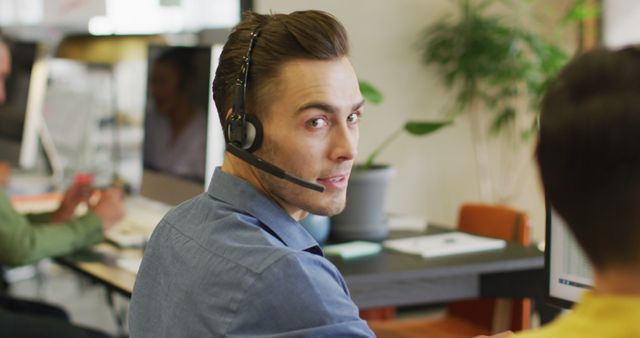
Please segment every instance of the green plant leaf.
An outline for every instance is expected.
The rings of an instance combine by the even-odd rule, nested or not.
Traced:
[[[362,95],[367,102],[374,104],[379,104],[383,102],[383,96],[381,92],[370,83],[362,80],[360,80],[359,83],[360,90]]]
[[[381,144],[377,146],[374,150],[367,158],[364,164],[360,167],[363,169],[368,169],[372,168],[378,155],[394,140],[400,135],[404,128],[399,128],[392,134],[384,140]]]
[[[508,128],[521,128],[510,122],[522,114],[538,113],[540,101],[548,83],[569,59],[561,48],[545,40],[544,36],[538,34],[507,15],[494,15],[494,5],[501,5],[505,8],[517,9],[515,4],[519,1],[501,0],[458,0],[458,16],[445,16],[426,28],[420,36],[420,41],[415,44],[421,47],[422,62],[427,65],[434,66],[444,85],[455,95],[454,113],[465,113],[472,109],[481,109],[492,116],[491,130],[495,135]],[[580,7],[585,0],[575,0],[573,10],[583,17],[588,14],[587,9]],[[531,107],[514,110],[515,106],[520,107],[524,106]],[[526,101],[526,105],[516,104],[522,100]]]
[[[407,121],[404,126],[404,130],[415,136],[420,136],[427,135],[436,131],[444,127],[452,124],[452,121],[436,122],[412,121]]]
[[[585,20],[595,18],[600,14],[600,10],[599,6],[588,3],[584,0],[576,0],[566,15],[563,20],[566,22],[576,22]]]
[[[377,156],[393,141],[401,135],[403,131],[406,131],[413,135],[420,136],[430,134],[444,127],[452,124],[452,121],[440,122],[409,121],[405,123],[405,125],[397,130],[388,137],[379,145],[373,151],[366,159],[364,163],[360,167],[363,169],[368,169],[374,166]]]
[[[516,114],[516,110],[510,106],[506,106],[494,119],[490,127],[490,131],[495,134],[499,133],[507,124],[515,120]]]

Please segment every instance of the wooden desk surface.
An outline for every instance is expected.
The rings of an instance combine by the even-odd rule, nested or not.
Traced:
[[[142,251],[138,249],[122,249],[107,243],[101,243],[88,250],[81,251],[65,256],[57,258],[56,261],[61,264],[104,285],[108,288],[125,296],[130,297],[132,292],[136,277],[134,273],[121,268],[116,261],[119,258],[142,258]]]
[[[505,249],[427,259],[419,256],[404,254],[386,250],[377,255],[350,260],[330,259],[343,274],[355,303],[362,309],[380,307],[443,302],[452,300],[485,296],[532,296],[537,295],[542,291],[532,285],[539,284],[541,289],[544,262],[543,253],[534,247],[525,247],[509,243]],[[130,297],[136,275],[117,266],[115,259],[120,256],[131,257],[140,257],[141,250],[127,250],[123,251],[107,244],[101,244],[91,252],[80,252],[57,259],[60,263],[97,281],[117,292]],[[438,227],[429,227],[427,233],[442,233],[450,230]],[[392,237],[405,237],[419,233],[392,233]]]

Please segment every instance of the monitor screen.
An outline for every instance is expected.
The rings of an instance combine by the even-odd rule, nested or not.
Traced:
[[[175,204],[202,192],[205,187],[209,161],[220,163],[221,159],[211,157],[220,156],[221,152],[208,151],[208,138],[212,137],[210,131],[212,122],[218,120],[211,97],[211,84],[213,79],[216,55],[212,47],[184,47],[150,46],[148,53],[147,97],[145,113],[143,151],[143,171],[141,194],[147,197]],[[214,142],[221,146],[223,142]]]
[[[12,62],[10,75],[6,82],[6,102],[0,106],[0,160],[8,162],[13,165],[29,169],[35,165],[38,155],[38,123],[40,119],[42,104],[42,98],[46,84],[46,73],[44,63],[39,54],[39,49],[37,43],[23,42],[16,42],[9,45]]]
[[[546,291],[549,303],[565,308],[570,308],[575,302],[579,301],[581,294],[585,291],[593,287],[593,279],[591,266],[589,262],[562,217],[547,204],[546,237],[545,262],[547,279]]]

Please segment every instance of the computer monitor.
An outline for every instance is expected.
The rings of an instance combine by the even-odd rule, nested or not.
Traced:
[[[210,93],[219,49],[208,47],[172,47],[151,45],[148,50],[147,100],[145,112],[143,151],[143,172],[140,193],[144,196],[171,204],[177,204],[204,191],[212,166],[221,164],[224,151],[224,142],[218,120],[218,115]]]
[[[34,167],[38,159],[39,153],[39,138],[42,104],[46,87],[46,68],[43,53],[38,44],[30,42],[15,42],[10,45],[12,63],[11,72],[6,84],[6,102],[0,106],[0,160],[8,162],[13,165],[25,169],[30,169]]]
[[[547,202],[546,221],[546,235],[545,256],[546,278],[546,295],[549,303],[563,308],[570,308],[573,304],[579,300],[582,293],[593,287],[593,277],[592,268],[588,260],[561,216]]]

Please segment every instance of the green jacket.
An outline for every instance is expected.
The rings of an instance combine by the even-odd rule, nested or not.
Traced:
[[[15,266],[29,264],[44,258],[63,255],[88,246],[101,242],[103,238],[100,219],[94,213],[90,212],[83,216],[61,223],[48,223],[49,214],[40,214],[22,215],[15,210],[5,192],[0,189],[0,264]]]

